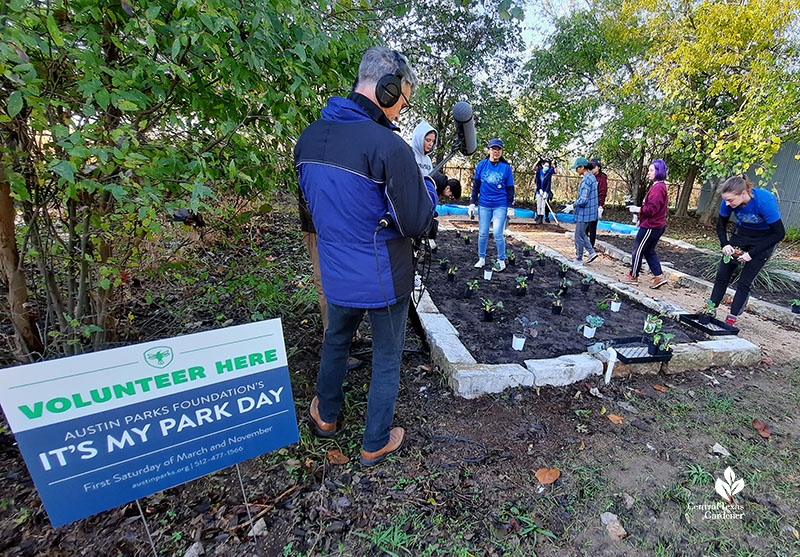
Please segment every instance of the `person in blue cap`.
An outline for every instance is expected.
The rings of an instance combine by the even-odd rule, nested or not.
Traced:
[[[478,260],[474,267],[479,268],[485,266],[486,253],[488,240],[490,221],[493,221],[493,229],[498,255],[498,259],[493,268],[496,271],[502,271],[506,268],[504,230],[506,219],[513,215],[514,191],[514,183],[513,174],[510,164],[502,157],[504,144],[500,138],[493,138],[488,142],[487,157],[478,164],[475,171],[472,191],[468,214],[473,218],[477,203],[479,207],[479,215]]]

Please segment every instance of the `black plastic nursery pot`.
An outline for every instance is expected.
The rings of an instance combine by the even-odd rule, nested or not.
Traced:
[[[470,244],[470,238],[468,237],[464,237],[466,238],[463,238],[465,244]]]
[[[516,265],[516,259],[508,259],[507,262],[510,267],[515,267]]]
[[[464,290],[463,295],[463,297],[466,298],[470,298],[473,296],[474,292],[474,290],[473,290],[468,287]]]
[[[454,282],[455,275],[449,273],[447,276],[447,281],[450,282]]]
[[[588,292],[590,287],[590,284],[588,284],[582,283],[580,289],[581,287],[581,292]]]
[[[792,313],[796,314],[800,314],[800,305],[792,305],[791,308]]]
[[[565,278],[567,273],[566,271],[559,270],[558,273],[559,278]]]
[[[545,261],[544,259],[540,259],[539,258],[538,263],[540,267],[544,267],[545,265]]]
[[[483,321],[486,322],[492,322],[493,320],[493,312],[489,311],[483,310]]]
[[[552,314],[556,315],[560,315],[561,314],[563,310],[563,306],[562,305],[558,305],[552,304],[551,307]]]
[[[525,296],[527,292],[527,288],[525,287],[517,287],[516,286],[515,291],[516,296],[521,297]]]
[[[671,357],[672,353],[672,349],[666,350],[661,350],[655,342],[647,340],[647,350],[649,355],[654,356],[665,356],[667,355]]]
[[[707,325],[709,324],[712,318],[712,314],[704,314],[702,313],[697,315],[697,320],[700,324]]]
[[[534,274],[532,270],[529,270],[526,276],[527,278],[527,280],[532,281],[534,278]]]
[[[443,270],[447,270],[448,266],[448,263],[446,262],[440,262],[440,269]]]

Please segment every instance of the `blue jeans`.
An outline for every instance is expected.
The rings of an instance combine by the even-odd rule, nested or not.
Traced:
[[[322,420],[335,424],[344,401],[343,385],[351,341],[365,311],[369,313],[372,336],[372,374],[368,398],[365,433],[363,439],[363,449],[368,452],[376,451],[387,445],[394,414],[394,409],[399,387],[400,369],[410,297],[406,295],[398,300],[393,306],[370,309],[347,307],[328,302],[328,328],[325,332],[320,367],[317,382],[317,394],[319,401],[319,413]]]
[[[495,239],[499,260],[505,260],[505,239],[503,233],[507,215],[507,207],[488,208],[481,206],[479,208],[479,229],[478,244],[479,258],[485,258],[488,241],[490,221],[494,222],[493,233]]]
[[[590,242],[586,231],[587,223],[580,221],[575,221],[575,229],[574,240],[577,259],[582,260],[583,258],[583,252],[585,248],[590,257],[595,251]]]

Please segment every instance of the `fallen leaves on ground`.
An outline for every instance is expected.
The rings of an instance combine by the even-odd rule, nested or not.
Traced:
[[[614,414],[608,414],[607,418],[615,424],[619,424],[623,423],[624,419],[624,417]]]
[[[653,389],[654,389],[661,392],[666,392],[666,387],[665,387],[661,385],[653,385]]]
[[[537,479],[540,483],[544,485],[554,483],[560,476],[560,470],[556,468],[551,469],[547,468],[541,468],[536,471],[535,475]]]
[[[759,433],[763,438],[769,438],[772,432],[771,427],[765,422],[755,419],[752,423],[753,426]]]
[[[349,458],[342,453],[337,449],[332,449],[328,451],[327,456],[328,461],[333,464],[341,465],[345,464],[349,462]]]

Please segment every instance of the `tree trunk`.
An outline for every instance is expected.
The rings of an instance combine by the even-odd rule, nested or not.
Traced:
[[[699,170],[699,167],[695,164],[691,164],[688,171],[686,178],[677,203],[676,212],[676,217],[684,217],[688,216],[688,207],[696,178]]]
[[[10,188],[10,184],[1,168],[0,171],[0,261],[8,281],[8,297],[9,311],[15,331],[18,352],[25,361],[33,361],[33,353],[41,355],[44,350],[43,344],[33,316],[27,309],[27,283],[25,274],[19,265],[19,255],[16,243],[14,223],[16,214]]]
[[[722,181],[720,177],[711,177],[712,196],[708,204],[704,208],[699,220],[700,224],[706,225],[710,225],[714,223],[716,218],[719,213],[719,209],[721,198],[721,185]]]

